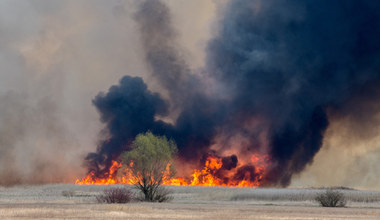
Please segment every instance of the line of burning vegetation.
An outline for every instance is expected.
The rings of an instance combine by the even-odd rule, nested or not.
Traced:
[[[251,157],[249,162],[243,165],[238,165],[236,156],[225,157],[209,156],[206,158],[202,169],[194,169],[191,175],[187,177],[183,177],[171,178],[170,168],[171,164],[168,163],[162,179],[162,185],[191,186],[217,186],[240,187],[258,187],[262,185],[269,165],[272,163],[268,155],[253,154]],[[76,179],[76,184],[85,185],[90,185],[95,184],[99,185],[120,184],[135,184],[138,178],[132,174],[131,169],[133,166],[133,162],[127,165],[123,165],[117,161],[113,161],[109,169],[105,174],[104,177],[97,177],[94,172],[89,172],[87,176],[81,179]],[[226,165],[228,159],[234,161],[234,165]]]

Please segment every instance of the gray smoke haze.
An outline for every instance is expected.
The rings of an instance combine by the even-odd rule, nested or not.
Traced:
[[[168,93],[169,97],[172,102],[172,106],[182,106],[187,99],[188,91],[191,91],[199,83],[196,79],[192,79],[193,77],[187,64],[184,59],[183,50],[177,49],[181,46],[178,45],[178,34],[175,29],[174,31],[172,17],[170,14],[170,9],[159,1],[152,0],[154,1],[145,1],[139,5],[139,9],[135,15],[135,19],[138,24],[146,61],[151,68],[152,77],[156,78],[161,85]]]
[[[104,90],[117,81],[124,75],[138,75],[147,79],[150,67],[146,65],[138,28],[133,17],[136,7],[136,1],[65,1],[34,0],[30,1],[0,1],[0,62],[1,66],[0,81],[0,184],[58,182],[72,182],[86,173],[86,168],[82,168],[83,160],[87,153],[95,149],[103,126],[99,120],[99,116],[91,101],[99,91]],[[199,36],[195,33],[188,44],[179,34],[179,43],[192,51],[186,57],[197,57],[204,52],[199,48],[205,47],[197,42],[207,41],[209,21],[215,7],[212,1],[172,2],[170,3],[178,14],[195,14],[198,5],[204,8],[199,17],[194,15],[192,26],[185,23],[186,17],[177,19],[183,30],[191,32],[198,29]],[[150,88],[155,91],[163,90],[154,80],[147,80]]]

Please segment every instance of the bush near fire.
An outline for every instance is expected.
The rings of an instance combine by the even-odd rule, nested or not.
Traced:
[[[172,159],[177,152],[177,147],[173,140],[168,141],[166,137],[161,137],[155,136],[150,132],[138,135],[132,144],[133,145],[132,150],[126,152],[122,154],[122,160],[127,164],[127,168],[124,171],[128,177],[127,181],[134,183],[137,188],[143,193],[145,201],[156,201],[161,202],[168,199],[166,192],[161,186],[164,180],[170,178],[174,173],[174,167]]]

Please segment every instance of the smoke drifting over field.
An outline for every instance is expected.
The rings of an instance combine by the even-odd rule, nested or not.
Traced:
[[[199,1],[100,1],[25,1],[16,6],[12,1],[2,1],[4,11],[0,17],[2,74],[0,72],[0,184],[71,181],[77,176],[84,156],[87,169],[101,176],[138,133],[149,131],[175,139],[181,160],[190,164],[198,164],[210,153],[222,157],[225,170],[234,169],[239,163],[247,161],[252,153],[269,154],[271,164],[262,184],[288,186],[294,175],[302,171],[316,159],[317,167],[307,168],[307,175],[298,179],[303,183],[314,174],[325,180],[334,179],[319,170],[331,164],[331,154],[357,150],[354,158],[344,155],[345,167],[350,167],[349,161],[358,161],[357,181],[365,173],[374,173],[363,160],[370,161],[366,152],[378,152],[379,105],[380,59],[380,5],[377,1],[301,0],[281,1],[269,0]],[[361,140],[373,140],[369,145],[357,147],[334,148],[336,144],[358,143],[357,136]],[[349,174],[345,173],[333,184],[347,184]],[[248,165],[240,168],[241,174],[255,169]],[[353,139],[343,140],[339,135],[348,135]],[[378,180],[368,178],[368,187]],[[96,151],[88,154],[99,139]],[[97,137],[102,127],[96,109],[105,127]],[[315,157],[323,145],[331,148],[324,149]],[[217,23],[211,25],[216,16]]]
[[[380,16],[377,10],[380,4],[372,1],[305,1],[233,1],[227,10],[219,35],[210,43],[208,60],[215,76],[230,89],[233,97],[232,105],[248,118],[257,115],[268,123],[268,131],[269,153],[279,165],[272,170],[271,178],[286,186],[289,182],[292,174],[303,170],[306,164],[310,163],[322,145],[323,135],[328,125],[326,110],[330,108],[338,108],[363,87],[372,86],[379,86],[380,68],[379,56]]]
[[[100,0],[79,1],[74,0],[60,1],[39,0],[27,1],[18,1],[6,0],[0,2],[0,61],[1,65],[0,82],[0,184],[68,182],[72,183],[88,169],[83,167],[83,159],[89,152],[94,150],[99,138],[99,132],[102,128],[99,116],[91,101],[99,91],[105,90],[127,73],[133,75],[143,77],[150,89],[154,91],[162,90],[153,80],[149,80],[136,24],[133,18],[136,8],[136,1]],[[179,43],[187,48],[192,48],[192,54],[201,53],[201,46],[196,45],[195,41],[204,39],[208,36],[207,27],[214,7],[212,3],[201,0],[168,3],[178,14],[191,15],[198,11],[198,16],[193,18],[191,26],[186,23],[183,17],[179,17],[178,22],[183,25],[184,33],[198,31],[192,38],[181,38]],[[200,6],[202,10],[197,10]]]
[[[339,109],[351,97],[364,87],[377,86],[380,78],[380,15],[376,9],[380,9],[380,4],[372,1],[312,1],[296,0],[288,2],[239,0],[228,3],[219,25],[219,30],[214,38],[210,40],[207,51],[207,76],[197,76],[190,73],[188,66],[181,56],[181,50],[175,45],[176,35],[168,8],[160,0],[142,2],[135,16],[141,33],[146,60],[151,69],[152,75],[169,94],[168,103],[157,94],[151,94],[140,78],[124,77],[117,86],[112,86],[108,93],[98,95],[94,102],[110,132],[110,139],[105,140],[96,154],[90,154],[88,158],[92,169],[99,171],[99,164],[108,166],[122,151],[127,149],[136,134],[150,130],[154,133],[174,138],[179,146],[181,159],[188,161],[193,161],[209,152],[218,139],[225,143],[221,153],[238,145],[238,154],[261,152],[268,153],[274,162],[263,184],[288,186],[293,174],[302,171],[312,160],[322,146],[323,136],[329,124],[326,113],[328,109]],[[168,104],[173,109],[179,109],[180,113],[174,124],[169,124],[154,117],[163,116],[169,111]],[[216,89],[210,92],[204,83],[204,78],[212,78]],[[235,144],[236,137],[242,137],[246,142]]]

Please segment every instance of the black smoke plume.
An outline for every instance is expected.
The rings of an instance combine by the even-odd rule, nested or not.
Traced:
[[[132,140],[138,134],[150,130],[156,131],[161,129],[162,124],[153,120],[156,114],[165,114],[167,110],[167,104],[161,99],[159,95],[148,91],[146,86],[141,78],[126,76],[120,80],[119,86],[112,86],[106,94],[102,93],[98,94],[93,101],[94,106],[97,108],[101,115],[101,121],[107,125],[106,130],[111,137],[101,142],[96,153],[92,153],[88,154],[86,159],[91,170],[95,172],[96,176],[101,177],[108,169],[112,161],[119,157],[122,151],[127,150]]]
[[[207,72],[221,90],[210,93],[204,85],[201,77],[196,77],[189,69],[176,43],[176,35],[168,8],[159,0],[141,2],[135,18],[140,27],[147,62],[152,70],[152,75],[169,94],[169,100],[165,101],[160,95],[151,93],[140,78],[123,77],[119,85],[111,87],[107,94],[99,94],[93,101],[101,115],[102,121],[106,123],[110,138],[101,143],[96,153],[88,154],[89,169],[98,171],[99,175],[108,167],[111,160],[117,158],[138,133],[148,131],[175,139],[178,145],[181,159],[192,161],[199,160],[208,153],[216,138],[222,136],[227,146],[238,134],[247,140],[241,150],[248,152],[256,152],[264,147],[273,162],[263,184],[288,186],[293,174],[300,172],[309,164],[322,145],[324,132],[328,126],[328,118],[326,112],[329,108],[338,109],[361,89],[370,86],[378,87],[380,76],[380,2],[371,0],[319,0],[291,0],[287,1],[265,0],[237,0],[229,2],[220,21],[218,34],[209,42],[207,50]],[[155,119],[156,116],[164,116],[171,109],[180,110],[180,114],[173,125]],[[236,176],[237,180],[247,173],[254,179],[254,167],[242,166]],[[235,168],[235,158],[227,158]],[[259,140],[260,134],[265,133],[265,141]]]
[[[212,137],[215,136],[217,125],[221,123],[223,108],[221,102],[204,94],[201,80],[192,75],[185,61],[182,57],[176,42],[177,35],[171,24],[171,18],[168,7],[158,0],[150,0],[141,3],[135,16],[135,20],[140,27],[141,38],[147,61],[152,70],[152,77],[156,79],[169,94],[170,102],[165,101],[160,95],[151,93],[141,78],[125,76],[118,85],[111,87],[107,94],[101,93],[92,101],[101,116],[101,120],[105,123],[109,137],[102,141],[98,147],[97,152],[88,154],[86,159],[86,163],[90,171],[94,171],[96,176],[100,177],[109,170],[112,160],[116,160],[123,151],[128,150],[129,145],[136,135],[149,130],[158,135],[164,135],[175,140],[180,150],[179,155],[187,160],[199,160],[208,149],[212,142]],[[175,125],[156,120],[155,116],[165,116],[171,107],[174,110],[181,110],[181,113],[177,119]]]

